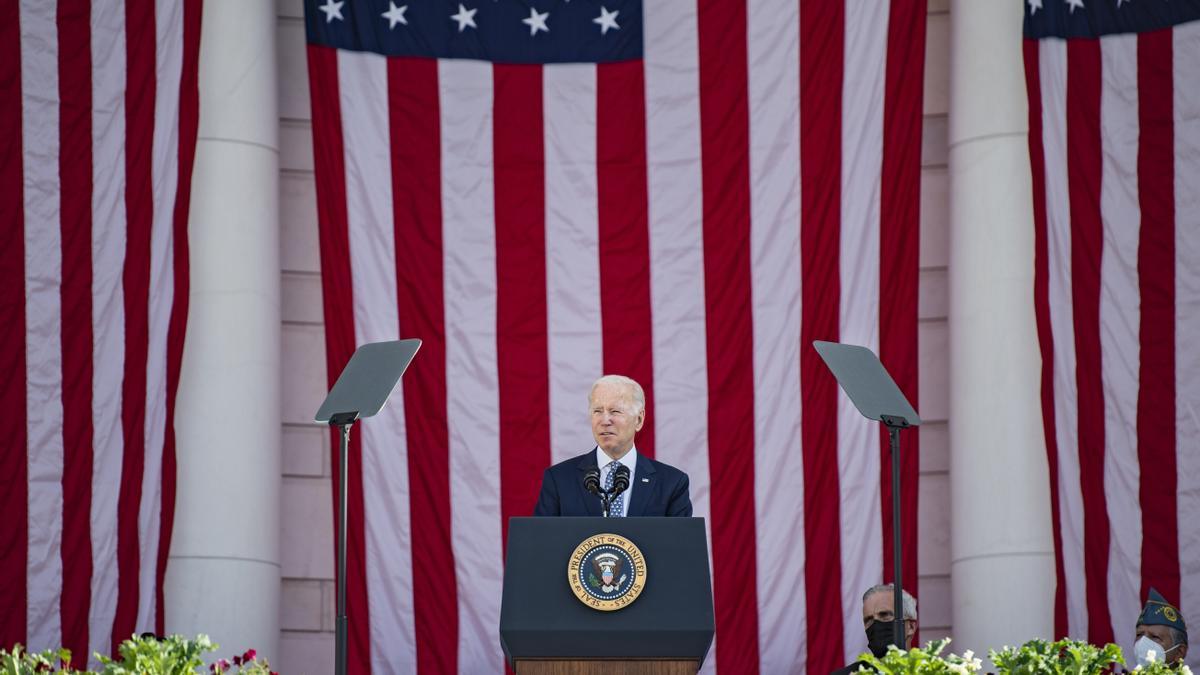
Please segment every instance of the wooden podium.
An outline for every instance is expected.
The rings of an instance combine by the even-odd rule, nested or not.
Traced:
[[[514,518],[510,519],[500,623],[500,640],[507,659],[517,675],[692,675],[698,671],[712,643],[714,619],[705,529],[702,518]],[[573,554],[586,540],[600,534],[614,534],[636,545],[644,558],[646,576],[640,595],[628,605],[612,611],[596,610],[576,597],[567,576]]]

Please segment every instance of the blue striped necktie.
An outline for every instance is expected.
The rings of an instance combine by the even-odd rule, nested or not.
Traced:
[[[623,517],[623,507],[625,498],[628,488],[619,494],[611,503],[609,513],[611,517]],[[606,465],[607,474],[605,481],[605,490],[612,490],[616,469],[620,462],[615,460]]]

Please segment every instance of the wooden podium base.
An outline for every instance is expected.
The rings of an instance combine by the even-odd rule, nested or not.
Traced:
[[[514,662],[516,675],[695,675],[698,670],[698,662],[690,660],[541,660],[521,659]]]

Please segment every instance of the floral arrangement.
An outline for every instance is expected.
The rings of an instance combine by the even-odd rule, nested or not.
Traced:
[[[1110,643],[1101,648],[1085,642],[1064,639],[1052,642],[1035,638],[1016,648],[1005,646],[999,651],[991,650],[989,656],[999,672],[1015,675],[1086,675],[1110,671],[1119,665],[1126,665],[1120,647]]]
[[[70,669],[70,651],[65,649],[53,650],[47,650],[36,654],[24,651],[23,646],[17,643],[12,650],[0,650],[0,672],[4,675],[23,675],[31,673],[69,673],[79,672]]]
[[[11,651],[0,649],[0,675],[31,675],[43,673],[68,673],[82,675],[188,675],[205,672],[203,655],[220,647],[203,634],[191,640],[177,635],[160,638],[149,636],[135,636],[122,642],[118,649],[118,659],[96,654],[101,666],[98,671],[73,669],[71,665],[71,651],[66,649],[48,650],[38,653],[29,653],[18,643]],[[209,672],[219,675],[277,675],[265,660],[258,660],[256,651],[252,649],[229,660],[219,659],[208,667]]]
[[[940,654],[951,640],[943,639],[930,642],[923,648],[918,647],[907,650],[900,650],[894,645],[890,645],[886,654],[881,659],[868,652],[859,656],[859,660],[866,664],[859,672],[874,670],[883,675],[972,675],[981,669],[981,661],[969,650],[960,656],[953,654],[944,657]]]
[[[1125,664],[1120,647],[1112,643],[1099,647],[1084,642],[1071,640],[1049,641],[1035,639],[1016,647],[1006,646],[999,650],[991,650],[988,655],[995,667],[995,672],[1005,675],[1096,675],[1115,672],[1116,668]],[[870,653],[860,654],[860,673],[874,671],[882,675],[973,675],[981,670],[983,663],[969,650],[960,656],[953,654],[942,656],[949,639],[929,642],[925,647],[903,650],[891,645],[884,656],[877,657]],[[1165,664],[1161,659],[1132,670],[1136,675],[1193,675],[1186,666],[1176,667]]]

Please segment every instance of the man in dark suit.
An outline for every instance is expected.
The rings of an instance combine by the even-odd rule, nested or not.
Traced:
[[[583,480],[587,470],[599,468],[601,484],[607,489],[612,487],[614,471],[619,464],[630,470],[629,488],[613,500],[610,516],[692,516],[688,476],[674,467],[638,454],[633,440],[644,424],[646,415],[644,391],[636,381],[620,375],[606,375],[593,384],[589,397],[592,432],[597,444],[592,450],[546,469],[534,516],[599,516],[603,514],[600,500],[584,488]]]

